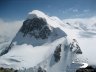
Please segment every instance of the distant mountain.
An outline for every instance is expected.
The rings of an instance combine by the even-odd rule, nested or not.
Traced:
[[[96,17],[92,17],[94,18],[90,18],[80,19],[81,18],[73,19],[64,19],[63,21],[64,23],[67,27],[81,30],[95,32],[96,30]]]

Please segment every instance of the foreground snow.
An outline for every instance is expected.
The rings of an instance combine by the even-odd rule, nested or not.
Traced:
[[[71,36],[69,38],[75,38],[78,42],[81,48],[82,51],[83,53],[82,55],[78,55],[76,59],[78,59],[77,61],[79,61],[79,62],[85,62],[85,63],[88,63],[89,65],[96,65],[96,59],[95,60],[96,56],[95,56],[95,53],[96,53],[96,48],[95,48],[96,47],[96,44],[95,43],[96,43],[96,35],[93,35],[96,34],[96,33],[94,33],[94,31],[89,33],[88,31],[77,30],[77,29],[69,29],[67,28],[67,29],[65,29],[65,31],[68,34],[68,36]],[[82,35],[81,34],[82,33]],[[87,34],[88,33],[88,34]],[[86,34],[87,34],[87,35]]]
[[[40,66],[43,70],[47,70],[47,72],[72,72],[72,71],[74,72],[77,68],[81,67],[85,67],[89,64],[86,63],[92,64],[96,64],[95,58],[96,58],[94,54],[95,54],[95,44],[96,40],[95,33],[95,26],[93,31],[91,26],[88,30],[86,29],[85,31],[85,27],[87,26],[82,26],[78,24],[76,25],[77,24],[73,25],[72,27],[72,24],[74,24],[74,21],[66,20],[62,22],[60,19],[54,16],[52,17],[50,17],[39,11],[35,10],[35,11],[29,13],[29,15],[27,19],[32,19],[36,17],[39,18],[44,18],[44,22],[45,21],[49,24],[45,26],[47,26],[51,32],[51,34],[47,37],[49,38],[43,39],[45,40],[39,38],[37,39],[34,37],[29,36],[31,35],[26,35],[24,38],[23,35],[21,32],[18,32],[16,36],[12,41],[12,48],[7,51],[9,52],[0,57],[0,67],[8,68],[12,68],[17,69],[21,72],[31,72],[33,71],[38,72],[38,69],[40,69]],[[78,55],[75,53],[76,47],[75,47],[72,49],[70,49],[70,46],[69,46],[72,41],[72,39],[75,39],[79,42],[76,42],[80,47],[83,52],[83,54],[82,55]],[[59,53],[60,55],[60,60],[56,62],[55,59],[54,54],[56,50],[57,47],[60,46],[61,44],[61,52]],[[65,22],[70,22],[70,24],[68,23],[66,24]],[[37,33],[38,33],[38,31],[36,31]],[[71,26],[69,25],[71,24]]]
[[[19,70],[24,72],[26,68],[26,72],[31,71],[33,71],[29,69],[34,69],[33,72],[37,71],[40,67],[41,70],[41,68],[47,71],[48,72],[54,72],[54,70],[62,72],[67,70],[67,68],[72,62],[72,49],[75,49],[69,45],[70,43],[67,38],[67,34],[64,31],[64,29],[59,22],[56,21],[57,18],[52,18],[39,11],[35,10],[31,12],[33,13],[29,13],[29,14],[28,18],[24,21],[23,25],[10,44],[6,49],[2,50],[1,54],[0,55],[0,67],[9,68],[11,68]],[[35,67],[37,68],[34,68]]]
[[[47,45],[47,43],[41,46],[32,47],[32,45],[22,44],[24,45],[15,45],[11,51],[7,54],[6,54],[0,58],[0,66],[2,66],[7,67],[12,68],[10,67],[18,69],[27,68],[34,67],[35,66],[47,58],[54,53],[54,49],[56,48],[56,45],[61,44],[64,40],[64,38],[62,38],[52,43],[48,43]],[[1,65],[4,64],[6,65]]]

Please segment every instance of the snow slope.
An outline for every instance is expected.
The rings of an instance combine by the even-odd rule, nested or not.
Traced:
[[[64,30],[67,33],[67,36],[69,36],[69,38],[75,38],[78,42],[80,46],[83,53],[82,55],[78,55],[75,59],[77,63],[78,61],[82,63],[82,62],[88,63],[89,65],[96,65],[96,60],[95,59],[96,59],[95,53],[96,54],[96,48],[95,47],[96,47],[96,44],[95,44],[96,43],[96,32],[94,31],[96,29],[95,27],[92,28],[91,30],[89,27],[88,30],[82,30],[82,29],[80,29],[80,26],[79,29],[77,29],[70,26],[70,27],[69,26],[64,28]],[[67,21],[65,20],[66,22],[70,22],[71,25],[73,25],[73,27],[75,22],[79,21],[75,19],[75,21],[74,21],[74,19],[72,20],[72,19],[71,20],[68,19]],[[94,26],[95,22],[94,21],[96,21],[96,19],[94,21],[92,21],[93,18],[91,19],[91,21],[89,20],[88,21],[90,21],[89,23],[92,22],[91,24],[93,24]],[[87,22],[87,20],[85,22]],[[71,23],[73,21],[73,23]],[[81,23],[82,21],[80,21]],[[91,26],[90,24],[89,26]],[[92,30],[93,28],[94,30]],[[84,20],[82,19],[84,21]],[[87,24],[86,25],[87,25]]]
[[[71,41],[70,42],[71,37],[66,34],[67,33],[67,29],[63,26],[63,22],[58,19],[59,18],[54,17],[50,17],[46,15],[42,12],[37,10],[33,10],[35,11],[30,12],[27,18],[23,23],[23,25],[16,35],[13,39],[9,46],[2,51],[0,55],[0,67],[8,68],[12,68],[17,69],[21,72],[40,72],[37,70],[44,70],[48,72],[66,72],[71,65],[72,62],[74,58],[74,55],[82,53],[77,42],[75,40]],[[78,45],[78,49],[77,47]]]
[[[63,20],[64,24],[65,24],[69,27],[75,29],[84,30],[82,31],[87,31],[96,32],[96,17],[93,17],[89,18],[78,18],[74,19],[76,18],[72,19],[65,19]]]

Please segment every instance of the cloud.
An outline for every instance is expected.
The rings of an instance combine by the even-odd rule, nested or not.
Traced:
[[[85,9],[87,10],[83,10],[83,12],[86,12],[84,13],[91,11],[89,10]]]
[[[23,24],[23,20],[21,21],[17,20],[19,21],[13,21],[9,22],[5,21],[2,19],[0,19],[0,36],[5,36],[12,37],[13,38],[18,31],[22,25]]]
[[[65,12],[78,12],[79,10],[78,9],[70,8],[68,9],[66,9]]]
[[[83,18],[74,18],[68,19],[64,19],[63,22],[68,22],[72,24],[74,24],[78,22],[79,23],[90,25],[94,25],[92,24],[96,23],[96,17],[94,16],[95,17]]]
[[[73,12],[78,12],[78,9],[73,9]]]

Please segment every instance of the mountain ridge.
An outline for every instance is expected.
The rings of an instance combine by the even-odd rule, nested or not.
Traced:
[[[30,12],[28,17],[27,18],[23,23],[23,24],[21,28],[13,39],[9,46],[4,50],[2,52],[0,56],[0,67],[11,68],[13,68],[19,70],[18,72],[33,72],[37,71],[38,72],[38,69],[44,70],[48,72],[62,72],[66,71],[73,61],[73,55],[79,53],[77,54],[81,54],[82,53],[78,44],[74,39],[72,44],[68,37],[68,36],[64,30],[64,27],[62,27],[62,23],[60,23],[59,19],[55,17],[53,18],[46,15],[42,12],[37,10],[33,10],[35,11]]]

